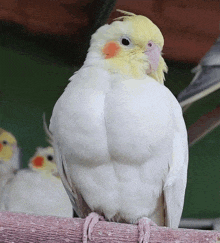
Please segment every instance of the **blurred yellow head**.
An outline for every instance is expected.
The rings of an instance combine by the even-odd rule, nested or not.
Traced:
[[[17,146],[17,142],[14,136],[10,133],[1,128],[0,129],[0,160],[8,162],[6,161],[9,161],[11,159]]]
[[[54,151],[52,147],[43,148],[39,147],[34,155],[30,160],[29,165],[29,167],[35,171],[39,172],[43,172],[47,174],[52,174],[56,176],[58,175],[57,167],[54,158]]]
[[[164,79],[164,73],[168,70],[165,62],[161,55],[161,53],[164,43],[163,35],[159,29],[151,20],[144,16],[118,10],[119,11],[127,15],[118,18],[110,25],[105,25],[98,29],[96,33],[92,37],[90,51],[94,51],[99,52],[101,56],[105,59],[110,71],[115,72],[119,72],[126,75],[131,76],[134,78],[142,78],[147,74],[162,84]]]

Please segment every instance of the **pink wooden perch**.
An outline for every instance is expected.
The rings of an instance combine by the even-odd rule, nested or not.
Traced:
[[[66,242],[75,243],[82,242],[82,230],[84,219],[74,218],[61,218],[50,216],[38,216],[19,213],[4,212],[0,212],[0,242],[9,243],[9,242],[20,243],[31,243],[42,242],[53,243],[57,242],[62,243],[68,243]],[[195,242],[202,243],[216,243],[220,238],[220,232],[212,231],[185,229],[180,229],[174,230],[169,228],[163,227],[152,226],[150,234],[150,243],[157,242],[169,243],[173,242],[178,243],[186,242],[195,243]],[[92,235],[93,239],[93,243],[107,242],[109,243],[128,242],[136,243],[138,239],[138,231],[136,225],[107,222],[100,221],[94,228]]]

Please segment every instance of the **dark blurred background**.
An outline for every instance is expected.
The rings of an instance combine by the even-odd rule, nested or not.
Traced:
[[[161,30],[165,38],[164,55],[169,68],[165,84],[176,96],[191,82],[194,75],[191,71],[214,43],[219,34],[219,0],[208,1],[198,0],[187,1],[161,0],[140,0],[136,1],[128,0],[109,1],[95,0],[85,0],[81,1],[67,0],[54,1],[50,0],[0,0],[0,26],[1,30],[0,41],[0,126],[14,134],[22,151],[22,160],[24,168],[38,146],[48,146],[43,128],[43,113],[45,113],[48,125],[54,103],[62,93],[74,71],[78,70],[83,63],[88,48],[91,35],[100,26],[121,15],[115,9],[121,9],[149,17]],[[220,217],[220,128],[219,126],[190,148],[188,182],[183,217],[200,218],[215,218]],[[216,108],[219,104],[220,89],[204,98],[194,102],[184,114],[185,121],[188,128],[195,123],[200,117]]]

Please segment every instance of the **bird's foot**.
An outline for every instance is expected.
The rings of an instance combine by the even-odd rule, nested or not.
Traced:
[[[139,239],[138,240],[139,243],[148,243],[150,238],[150,227],[152,226],[156,226],[156,224],[150,219],[146,217],[141,218],[138,222]]]
[[[83,243],[87,243],[88,238],[90,241],[91,239],[91,235],[93,231],[94,226],[98,223],[99,220],[104,220],[104,217],[97,214],[98,213],[93,212],[89,214],[85,219],[85,221],[83,227]]]

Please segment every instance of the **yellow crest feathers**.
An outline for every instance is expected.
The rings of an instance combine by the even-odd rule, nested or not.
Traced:
[[[126,15],[127,16],[120,16],[120,17],[113,19],[116,21],[121,20],[126,21],[130,21],[132,25],[135,32],[134,36],[136,36],[136,39],[139,35],[139,39],[143,39],[143,40],[150,36],[152,37],[152,41],[153,41],[159,45],[161,49],[162,50],[164,43],[164,39],[162,34],[160,30],[150,19],[146,17],[141,15],[137,15],[133,13],[122,10],[117,9],[117,11]]]
[[[133,13],[118,9],[115,11],[117,11],[124,14],[129,15],[127,16],[121,16],[114,19],[115,20],[119,20],[123,19],[123,20],[127,18],[129,18],[129,16],[137,16]]]
[[[4,131],[5,133],[5,130],[1,128],[0,129],[0,136]]]

